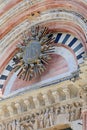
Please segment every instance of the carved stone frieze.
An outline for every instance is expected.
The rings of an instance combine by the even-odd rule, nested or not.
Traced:
[[[71,121],[76,120],[81,118],[81,112],[82,106],[82,102],[72,102],[68,104],[60,104],[62,105],[58,104],[58,103],[53,106],[51,106],[40,109],[35,110],[35,113],[34,111],[30,111],[25,113],[21,115],[22,114],[16,115],[13,119],[12,117],[5,119],[7,120],[2,120],[0,125],[1,129],[2,130],[28,130],[26,129],[32,130],[46,128],[48,128],[55,125],[62,123],[69,123]],[[10,106],[9,109],[10,110],[11,110]],[[15,104],[18,106],[20,105]]]

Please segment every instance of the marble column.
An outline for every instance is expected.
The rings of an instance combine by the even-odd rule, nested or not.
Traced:
[[[63,92],[64,92],[66,96],[66,100],[70,99],[70,93],[68,88],[66,86],[64,89],[63,87]]]
[[[7,108],[9,111],[11,117],[14,113],[14,111],[12,107],[12,106],[8,105]]]
[[[2,89],[0,87],[0,98],[1,100],[3,95],[2,94]]]
[[[0,121],[3,117],[3,111],[1,107],[0,110]]]
[[[57,91],[53,91],[52,94],[54,98],[56,103],[59,102],[60,98],[59,100],[59,95]]]
[[[82,98],[83,99],[83,106],[82,106],[82,109],[83,111],[82,110],[83,122],[84,122],[84,126],[85,126],[85,120],[87,120],[86,118],[87,118],[87,85],[82,86],[82,91],[83,91]],[[86,126],[86,129],[83,129],[83,130],[87,130],[87,126]],[[86,118],[85,118],[85,114],[86,114]],[[84,118],[85,118],[85,119]],[[87,122],[86,123],[87,123]]]
[[[34,95],[33,99],[35,106],[35,108],[39,108],[40,106],[39,101],[36,95],[35,97]]]
[[[31,109],[29,107],[30,104],[28,99],[25,99],[24,102],[26,104],[27,108],[27,110]]]
[[[50,105],[49,98],[48,100],[48,96],[45,92],[43,95],[43,100],[44,98],[45,104],[46,106]]]
[[[83,130],[87,130],[87,109],[85,110],[83,110],[82,113],[83,127]]]
[[[21,107],[20,103],[16,102],[15,105],[15,106],[17,109],[18,114],[22,113],[21,112]]]

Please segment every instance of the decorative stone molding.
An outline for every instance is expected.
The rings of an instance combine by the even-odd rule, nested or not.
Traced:
[[[13,97],[8,97],[8,98],[1,101],[0,102],[0,124],[1,130],[4,130],[12,128],[12,130],[16,128],[25,130],[26,126],[27,127],[33,130],[51,127],[53,125],[59,124],[60,122],[60,121],[64,123],[68,123],[74,120],[81,119],[82,116],[81,113],[86,107],[86,92],[83,85],[84,85],[81,79],[79,79],[74,82],[70,81],[66,81],[59,84],[54,85],[44,88],[33,91],[22,93],[18,95],[14,95]],[[74,92],[77,88],[78,92],[76,96],[74,93]],[[84,72],[84,69],[82,69],[83,66],[81,66],[81,71],[83,70]],[[86,65],[84,65],[85,70],[86,68]],[[81,83],[79,86],[79,82]],[[73,95],[73,96],[70,95],[74,94]],[[80,93],[79,91],[80,88]],[[65,99],[64,97],[65,94]],[[82,97],[81,95],[82,93]]]
[[[33,20],[32,22],[31,17],[29,17],[31,21],[31,23],[29,22],[29,25],[34,22],[34,24],[37,24],[36,21],[40,23],[42,22],[40,21],[45,22],[43,21],[45,18],[49,20],[52,19],[52,20],[54,19],[58,20],[58,16],[59,18],[59,20],[66,20],[66,17],[69,21],[70,20],[74,22],[76,22],[77,26],[79,23],[79,27],[80,25],[83,31],[84,29],[85,35],[86,37],[86,29],[87,31],[86,27],[87,29],[86,24],[86,19],[80,14],[73,11],[68,10],[70,11],[61,8],[59,11],[58,9],[51,11],[53,10],[48,9],[50,10],[46,10],[47,14],[41,14],[41,16],[36,18],[38,19],[37,20]],[[9,23],[10,22],[9,19],[10,21],[13,15],[14,17],[14,19],[19,12],[19,15],[25,11],[27,11],[24,9],[30,9],[30,6],[33,6],[32,5],[32,4],[30,5],[30,3],[37,4],[35,3],[38,3],[36,2],[43,3],[44,5],[44,0],[40,0],[42,1],[39,1],[35,2],[37,1],[32,2],[28,1],[23,1],[19,3],[19,4],[15,6],[4,14],[5,15],[2,15],[0,23],[2,23],[2,27],[4,23],[5,24],[7,21],[7,19]],[[4,35],[7,37],[8,37],[9,34],[10,38],[11,39],[6,40],[8,41],[11,40],[11,44],[14,40],[15,39],[17,39],[19,36],[20,38],[21,30],[22,32],[25,30],[25,25],[28,24],[26,21],[28,21],[28,19],[25,19],[25,20],[21,22],[21,24],[19,24],[11,30],[8,34],[8,35]],[[3,45],[1,46],[4,46],[4,48],[9,45],[10,43],[8,44],[6,41],[5,43],[7,45]],[[3,40],[4,37],[3,37],[1,41],[1,44],[2,44],[2,40],[4,43],[4,38]],[[18,27],[22,24],[22,27],[21,28]],[[43,10],[42,13],[44,13]],[[19,8],[18,10],[16,9]],[[24,27],[23,25],[24,22]],[[16,29],[19,28],[18,30]],[[15,35],[18,34],[17,36]],[[66,16],[67,14],[67,18]],[[78,23],[77,21],[78,19]],[[22,28],[22,30],[20,29]],[[20,31],[18,31],[19,29]],[[12,37],[16,37],[14,38]],[[10,36],[11,35],[13,36]]]
[[[84,64],[80,65],[81,72],[80,73],[79,77],[77,76],[78,77],[73,76],[73,81],[69,76],[68,81],[65,76],[65,78],[55,84],[54,83],[54,82],[48,86],[43,86],[43,88],[39,88],[38,90],[26,91],[21,92],[17,94],[10,95],[7,97],[3,97],[2,93],[1,92],[0,99],[1,97],[0,104],[0,130],[25,130],[30,129],[28,130],[45,129],[50,129],[55,130],[56,128],[52,126],[62,123],[68,123],[74,120],[81,119],[82,116],[83,120],[83,130],[87,130],[87,76],[87,58],[84,58]],[[34,25],[39,23],[40,24],[47,24],[49,23],[59,21],[55,24],[58,24],[58,22],[66,22],[71,24],[68,26],[67,24],[66,28],[68,27],[74,23],[76,30],[74,30],[73,27],[69,29],[73,30],[73,32],[77,31],[75,34],[79,32],[80,37],[81,35],[81,40],[85,47],[85,45],[87,38],[87,18],[86,20],[87,13],[83,10],[87,10],[86,9],[87,0],[79,0],[81,1],[73,0],[58,0],[60,1],[55,0],[55,2],[52,0],[48,1],[42,0],[24,0],[15,5],[12,9],[12,7],[0,17],[1,19],[0,24],[1,22],[0,39],[0,52],[6,51],[8,47],[11,48],[10,45],[16,45],[16,43],[21,37],[21,33],[25,31],[27,26],[29,26],[29,28]],[[10,0],[5,0],[3,4],[3,0],[1,1],[0,2],[0,9],[3,9],[6,5],[10,3]],[[61,6],[62,10],[50,10],[50,8],[54,7],[54,8],[59,4],[56,2],[59,2]],[[4,61],[2,65],[3,67],[4,62],[7,64],[8,63],[10,59],[9,58],[15,49],[15,47],[13,47],[13,49],[11,53],[10,53],[8,57],[8,61],[5,62],[5,59]],[[68,2],[69,3],[65,3],[66,7],[61,4],[61,1]],[[35,8],[32,6],[38,5],[39,2],[41,7]],[[75,9],[71,6],[74,5],[76,8],[75,13],[73,10]],[[25,13],[20,19],[19,16],[24,12]],[[82,50],[79,50],[79,54],[83,52],[83,47]],[[76,13],[76,12],[78,8],[79,7],[83,7],[78,10],[78,13]],[[16,24],[17,18],[16,20],[17,17],[20,22]],[[39,8],[42,12],[38,12]],[[52,6],[53,1],[54,2],[54,6]],[[76,57],[78,54],[78,52],[76,52]],[[64,9],[68,7],[68,9],[66,10]],[[9,27],[7,23],[11,23],[9,25]],[[46,10],[46,13],[43,11]],[[72,10],[68,11],[70,9]],[[31,13],[34,12],[34,14]],[[22,19],[23,16],[24,19]],[[47,7],[46,5],[47,2]],[[2,56],[3,57],[4,53]],[[2,80],[1,83],[3,82]],[[80,5],[81,2],[81,6]]]
[[[24,112],[24,115],[23,112],[13,116],[13,117],[11,116],[6,118],[5,116],[4,119],[0,120],[0,124],[1,123],[3,123],[3,124],[5,128],[5,130],[9,128],[9,130],[11,126],[12,128],[12,130],[19,128],[21,128],[21,130],[23,126],[23,130],[25,130],[25,127],[30,128],[32,128],[32,130],[36,129],[37,127],[37,129],[48,128],[54,125],[61,123],[69,123],[71,121],[79,119],[81,115],[82,102],[80,100],[79,102],[77,101],[72,102],[72,100],[70,103],[66,104],[62,103],[61,105],[57,103],[55,105],[46,107],[44,108],[39,109],[39,108],[35,110],[31,111]],[[19,111],[19,105],[20,104],[16,103],[17,108]],[[10,106],[9,105],[9,110],[12,110]],[[65,119],[63,120],[60,119]],[[1,125],[2,128],[2,124]],[[4,129],[0,129],[2,130]]]

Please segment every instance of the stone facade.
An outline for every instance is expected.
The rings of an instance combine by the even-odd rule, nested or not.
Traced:
[[[16,1],[10,0],[0,0],[0,130],[37,130],[41,129],[46,130],[54,130],[62,128],[67,128],[71,122],[79,119],[83,119],[83,130],[87,130],[87,1],[85,0],[14,0]],[[52,63],[47,70],[50,74],[43,74],[39,79],[35,79],[35,81],[31,82],[25,82],[17,79],[15,74],[13,76],[12,66],[13,62],[12,59],[15,54],[18,50],[17,50],[16,46],[22,37],[24,33],[28,32],[32,26],[37,25],[37,24],[48,27],[50,31],[54,34],[55,38],[56,49],[55,53],[55,57],[52,58],[51,63]],[[44,79],[48,81],[43,84],[35,85],[39,80],[41,84],[44,80]],[[55,83],[53,79],[55,75],[58,76],[55,81]],[[63,127],[59,124],[69,124]],[[48,80],[50,76],[52,80]],[[32,83],[36,88],[32,87]],[[63,73],[64,77],[61,76]],[[69,75],[66,73],[68,71]]]

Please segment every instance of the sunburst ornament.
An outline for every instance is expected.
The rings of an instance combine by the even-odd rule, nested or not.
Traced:
[[[15,72],[18,71],[18,74],[17,75],[19,79],[22,79],[27,81],[32,79],[33,78],[34,78],[41,75],[46,69],[46,67],[49,63],[48,62],[51,58],[50,54],[52,54],[53,53],[55,48],[54,47],[54,42],[55,38],[54,38],[52,33],[51,33],[47,27],[36,26],[32,27],[30,32],[29,32],[25,34],[24,32],[22,40],[17,45],[18,51],[14,57],[13,60],[14,62],[13,69]]]

